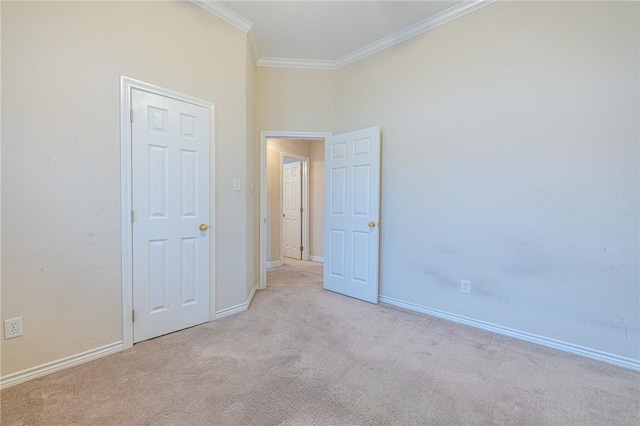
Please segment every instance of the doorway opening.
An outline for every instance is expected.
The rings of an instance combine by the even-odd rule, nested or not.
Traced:
[[[282,217],[280,229],[280,247],[281,261],[284,262],[284,257],[300,260],[309,260],[309,232],[310,228],[309,213],[309,192],[310,170],[308,157],[282,151],[280,165],[281,190],[280,195],[280,216]],[[310,145],[311,141],[294,141],[296,148],[312,153]],[[280,140],[272,140],[268,142],[268,158],[271,144],[279,144]],[[269,181],[274,181],[273,177],[269,179],[275,170],[269,168],[267,172]],[[267,188],[268,192],[274,193],[273,186]],[[276,202],[272,196],[271,203]],[[316,153],[317,149],[312,152]]]
[[[260,278],[259,289],[266,288],[266,269],[281,266],[285,263],[305,261],[323,262],[324,236],[323,222],[324,210],[324,143],[328,133],[270,132],[265,131],[261,133],[260,172]],[[299,204],[299,208],[285,207],[285,183],[289,183],[290,196],[297,192],[299,187],[300,201],[294,199],[294,204]],[[285,182],[285,165],[299,163],[297,174],[301,170],[300,180],[292,179],[291,170],[296,166],[289,166],[289,181]],[[286,225],[289,231],[299,229],[299,234],[287,232]]]

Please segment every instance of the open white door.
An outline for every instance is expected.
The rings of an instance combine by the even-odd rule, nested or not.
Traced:
[[[132,159],[133,305],[135,316],[133,327],[133,341],[137,342],[209,321],[209,237],[209,186],[210,110],[202,106],[137,89],[132,89]]]
[[[373,303],[378,303],[379,225],[380,181],[380,127],[374,127],[327,138],[325,146],[325,237],[324,288],[339,293]]]
[[[287,257],[298,259],[302,258],[301,244],[302,234],[302,178],[301,173],[302,162],[299,161],[283,164],[283,187],[282,191],[283,203],[283,221],[282,225],[283,233],[283,255]]]

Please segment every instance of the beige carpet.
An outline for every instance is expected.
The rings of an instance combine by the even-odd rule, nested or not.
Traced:
[[[481,424],[560,425],[640,425],[640,374],[634,372],[483,331],[382,305],[376,306],[321,290],[321,265],[296,262],[269,272],[269,289],[257,293],[248,312],[135,345],[130,350],[4,390],[2,395],[2,425],[49,425],[70,424],[93,425],[335,425],[432,424],[471,425]]]

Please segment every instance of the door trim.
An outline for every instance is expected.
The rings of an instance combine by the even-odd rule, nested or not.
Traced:
[[[301,245],[303,246],[302,255],[302,260],[309,261],[309,158],[299,155],[281,152],[280,165],[280,170],[283,170],[284,162],[285,157],[293,158],[299,160],[302,164],[302,180],[301,184],[302,188],[302,201],[303,212],[301,216],[302,225],[301,240]],[[284,262],[284,257],[283,253],[284,247],[284,226],[280,225],[280,262]],[[284,177],[281,171],[280,178],[280,186],[282,195],[280,205],[280,218],[283,214],[284,192]]]
[[[210,196],[209,209],[209,220],[212,236],[209,240],[210,247],[209,272],[210,297],[209,304],[209,321],[215,319],[215,241],[216,237],[215,214],[215,104],[211,102],[130,78],[125,76],[120,76],[120,100],[119,104],[120,130],[120,171],[121,269],[122,313],[122,338],[124,350],[133,346],[133,324],[132,320],[133,298],[133,238],[131,218],[132,204],[132,165],[131,154],[132,146],[130,113],[132,106],[131,91],[137,89],[207,108],[210,112],[209,138],[210,142],[209,174]]]
[[[259,165],[260,171],[260,195],[259,238],[259,246],[260,250],[259,257],[260,272],[259,277],[259,285],[258,289],[266,289],[266,242],[267,214],[268,208],[267,204],[266,177],[266,157],[267,139],[295,139],[318,140],[324,140],[332,134],[327,132],[299,132],[277,131],[260,131],[260,161]]]

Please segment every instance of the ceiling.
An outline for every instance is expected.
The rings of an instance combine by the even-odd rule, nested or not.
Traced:
[[[250,45],[257,64],[263,66],[280,66],[302,68],[336,69],[429,30],[437,26],[491,3],[496,0],[400,1],[311,1],[307,0],[287,1],[230,1],[192,0],[192,2],[234,25],[249,34]]]

